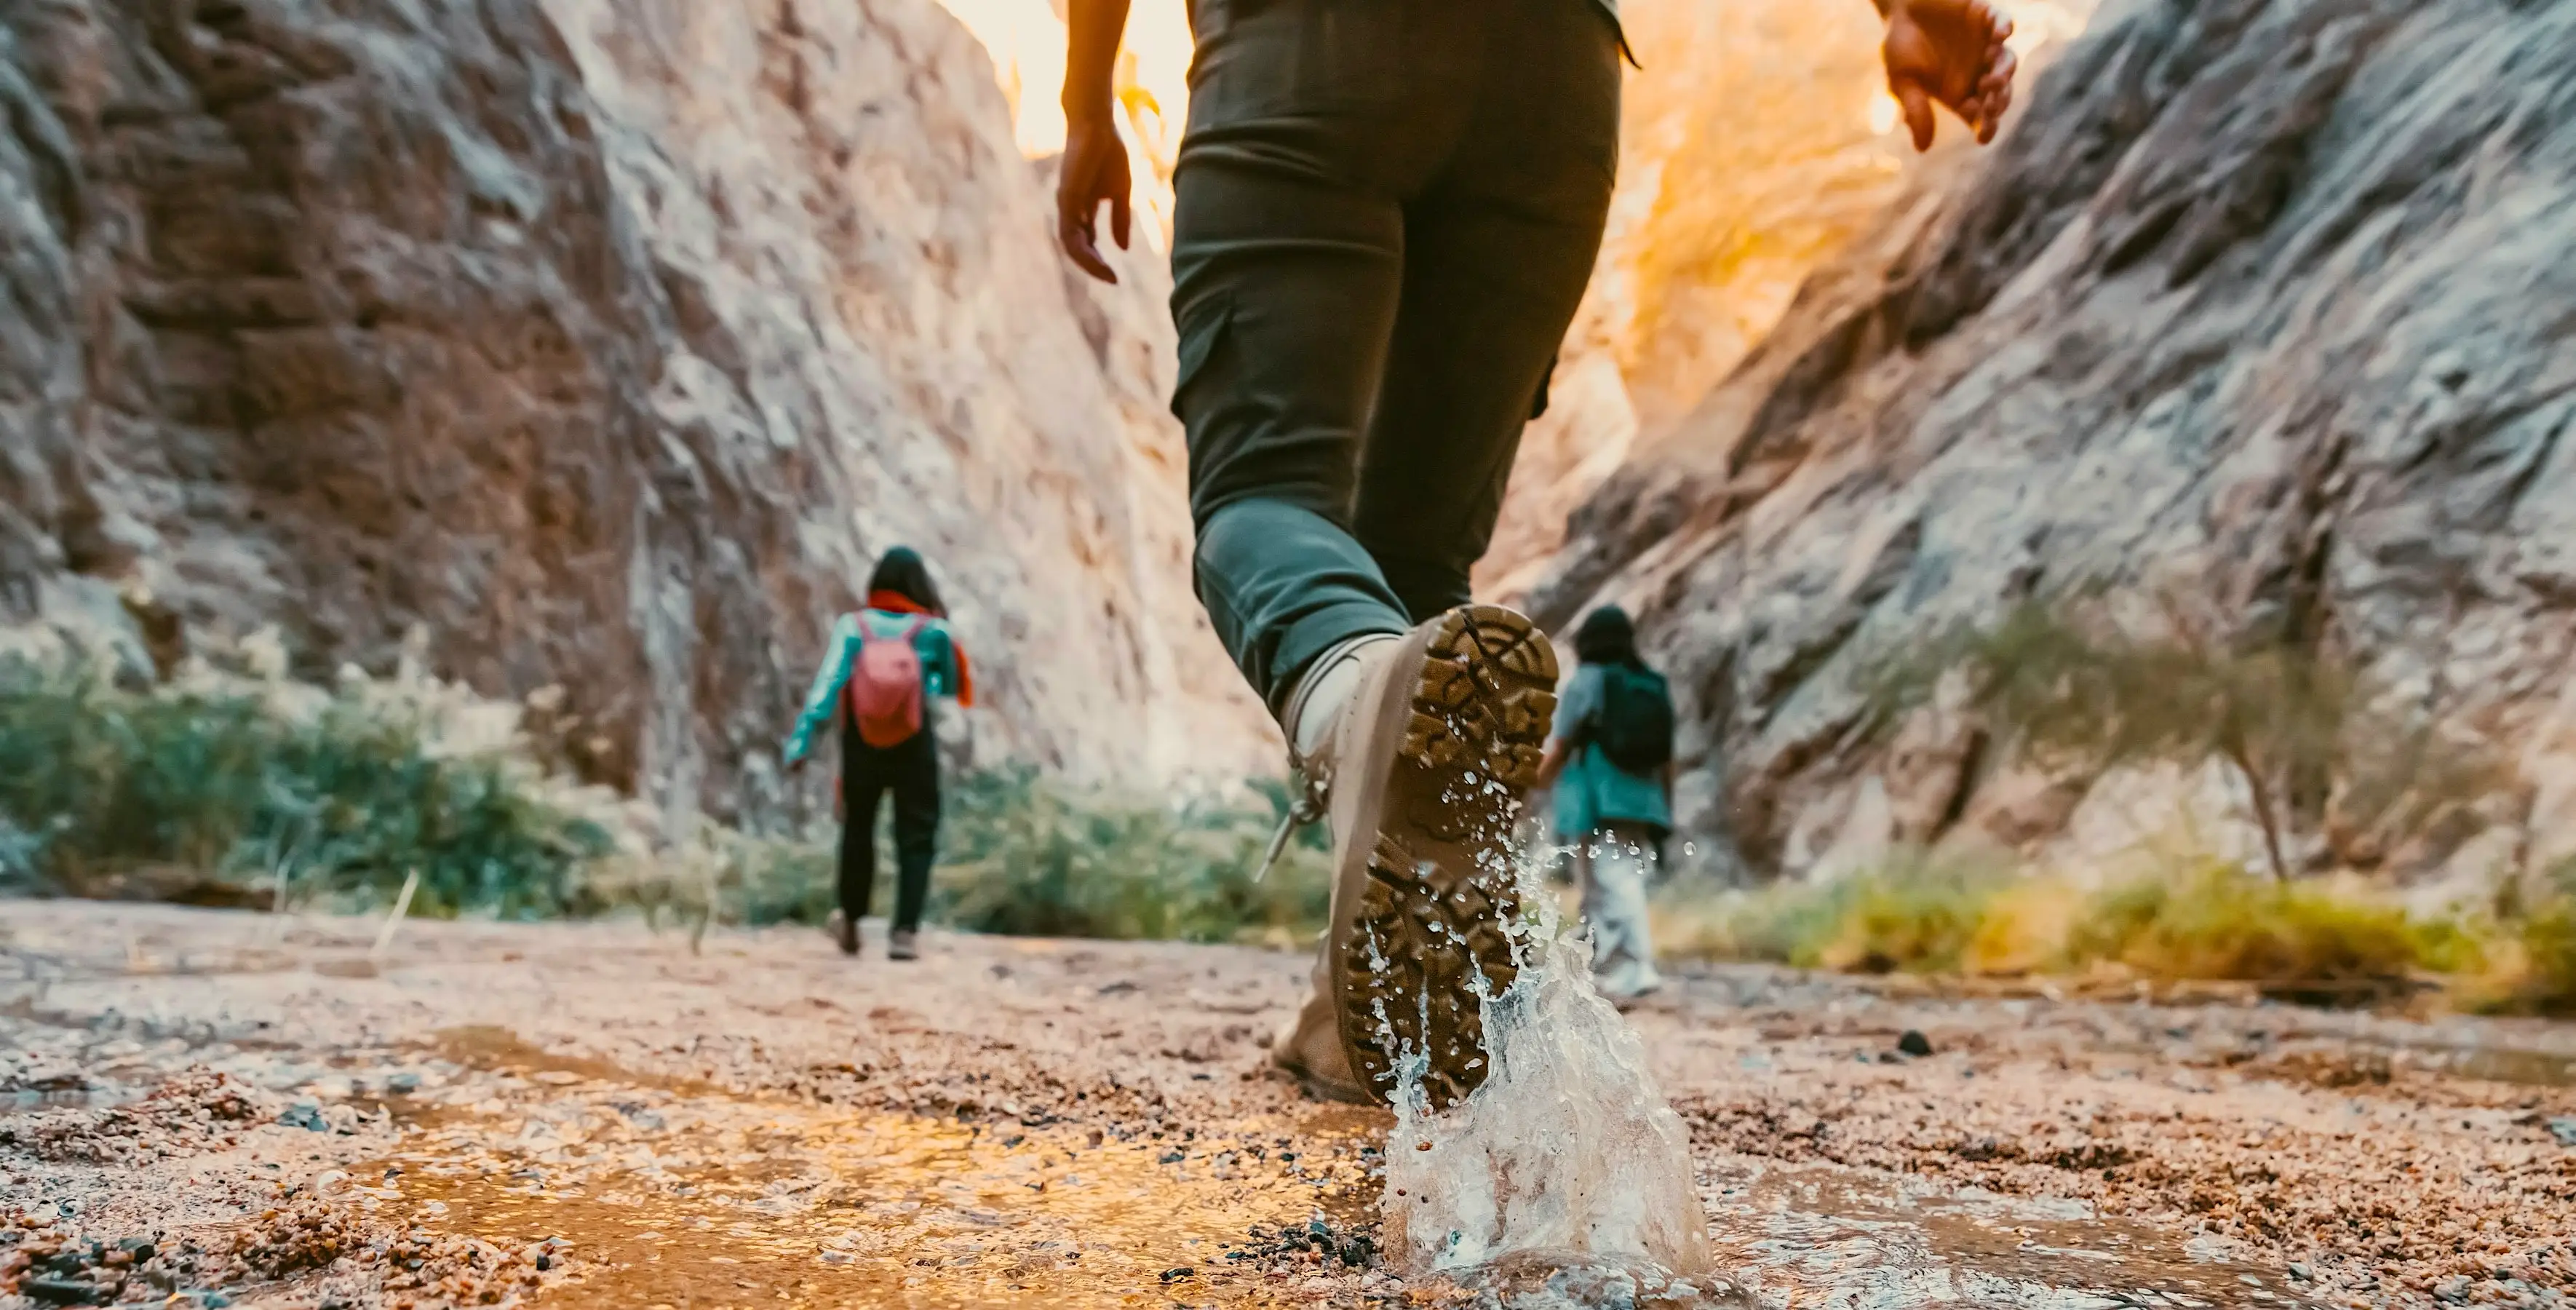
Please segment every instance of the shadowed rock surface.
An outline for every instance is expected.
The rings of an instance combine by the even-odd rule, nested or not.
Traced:
[[[2376,0],[2146,0],[2108,7],[2045,75],[2009,140],[1950,180],[1929,174],[1876,235],[1812,280],[1776,334],[1670,437],[1637,456],[1575,514],[1569,548],[1534,592],[1543,618],[1564,625],[1596,597],[1631,603],[1688,704],[1686,824],[1732,832],[1755,867],[1806,872],[1840,850],[1972,836],[2025,847],[2062,831],[2093,780],[2034,786],[1964,725],[1923,722],[1893,740],[1869,734],[1856,676],[1872,658],[2021,602],[2111,584],[2136,597],[2178,590],[2219,618],[2225,635],[2345,652],[2407,700],[2509,745],[2527,786],[2492,817],[2508,860],[2533,865],[2564,853],[2576,791],[2576,700],[2566,697],[2576,575],[2576,275],[2564,258],[2576,156],[2576,7],[2488,0],[2433,7]],[[2419,851],[2427,868],[2458,847]]]

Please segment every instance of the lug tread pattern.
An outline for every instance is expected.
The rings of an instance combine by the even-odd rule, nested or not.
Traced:
[[[1510,839],[1525,791],[1534,783],[1554,713],[1558,663],[1543,633],[1512,610],[1478,606],[1451,611],[1432,635],[1401,743],[1392,799],[1371,852],[1355,922],[1356,948],[1345,953],[1340,1012],[1346,1049],[1364,1085],[1382,1099],[1392,1092],[1401,1051],[1427,1052],[1424,1091],[1435,1110],[1457,1103],[1483,1082],[1488,1066],[1483,1033],[1483,995],[1504,991],[1518,975],[1519,963],[1509,925],[1522,910],[1513,881]]]

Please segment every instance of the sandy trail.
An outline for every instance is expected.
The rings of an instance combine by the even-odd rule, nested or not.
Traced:
[[[638,925],[409,924],[383,961],[369,961],[374,923],[70,902],[5,902],[0,909],[0,1283],[0,1307],[106,1298],[342,1310],[504,1303],[684,1310],[809,1306],[1422,1305],[1456,1298],[1378,1267],[1373,1243],[1386,1115],[1309,1103],[1266,1073],[1261,1042],[1300,996],[1303,959],[1247,949],[930,936],[924,962],[846,961],[805,929],[712,934],[702,955]],[[1685,1120],[1721,1257],[1765,1306],[2568,1304],[2576,1279],[2576,1028],[2328,1013],[2260,1003],[2186,1006],[1923,994],[1747,968],[1691,976],[1632,1016]],[[1931,1056],[1895,1052],[1907,1029],[1929,1037]]]

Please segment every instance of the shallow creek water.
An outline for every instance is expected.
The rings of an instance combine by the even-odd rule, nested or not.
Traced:
[[[1651,1083],[1635,1033],[1585,982],[1580,947],[1557,938],[1549,922],[1519,983],[1492,1013],[1496,1068],[1485,1089],[1445,1116],[1328,1107],[1126,1138],[1062,1122],[998,1124],[740,1097],[538,1050],[497,1029],[449,1030],[437,1045],[450,1077],[395,1106],[413,1127],[404,1151],[358,1175],[369,1194],[420,1224],[510,1245],[553,1237],[569,1244],[578,1272],[547,1303],[624,1310],[761,1310],[775,1306],[1205,1306],[1479,1304],[1520,1310],[1972,1306],[2299,1305],[2279,1275],[2210,1261],[2174,1235],[2063,1203],[1978,1194],[1867,1171],[1735,1163],[1695,1169],[1683,1126]]]
[[[1441,1280],[1360,1279],[1333,1254],[1282,1247],[1275,1234],[1317,1224],[1343,1242],[1375,1216],[1384,1184],[1378,1151],[1395,1125],[1385,1113],[1319,1106],[1302,1118],[1202,1126],[1193,1137],[1125,1140],[1066,1125],[1002,1126],[737,1098],[635,1078],[590,1061],[553,1061],[475,1033],[453,1053],[493,1066],[487,1076],[465,1077],[397,1107],[414,1125],[404,1150],[357,1176],[368,1193],[421,1225],[510,1245],[552,1237],[569,1243],[579,1273],[545,1297],[548,1304],[628,1310],[751,1310],[775,1306],[1243,1306],[1422,1303],[1448,1293]],[[2197,1259],[2186,1243],[2141,1225],[2090,1218],[2081,1207],[1948,1191],[1865,1171],[1769,1168],[1747,1162],[1701,1176],[1712,1270],[1691,1295],[1659,1296],[1615,1259],[1507,1261],[1505,1269],[1463,1273],[1485,1303],[1525,1307],[1758,1305],[1779,1307],[2295,1305],[2292,1291],[2270,1275]]]

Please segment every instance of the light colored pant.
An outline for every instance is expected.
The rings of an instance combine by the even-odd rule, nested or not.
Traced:
[[[1635,998],[1662,986],[1654,961],[1646,893],[1655,861],[1654,848],[1643,834],[1607,827],[1586,838],[1575,850],[1574,865],[1581,896],[1581,914],[1593,945],[1593,970],[1601,994],[1616,999]]]

